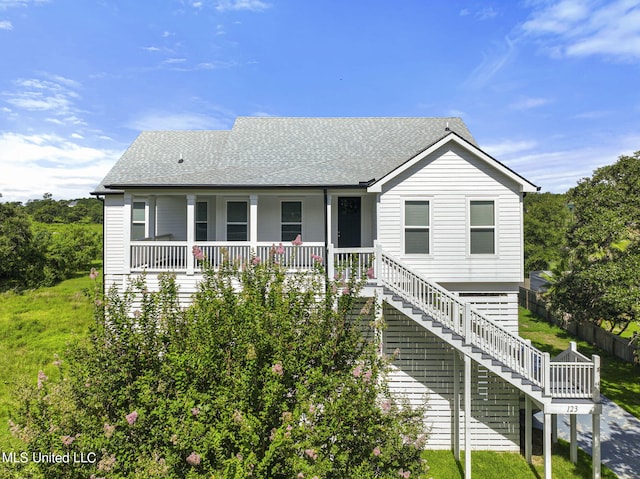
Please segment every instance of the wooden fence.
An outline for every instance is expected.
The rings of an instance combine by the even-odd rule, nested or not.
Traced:
[[[573,335],[596,346],[622,360],[638,365],[640,352],[637,341],[632,342],[627,338],[623,338],[607,331],[596,325],[591,323],[579,323],[556,318],[546,309],[546,305],[544,301],[536,291],[524,287],[520,287],[519,294],[519,304],[540,317],[546,319],[549,323],[554,324],[564,329]]]

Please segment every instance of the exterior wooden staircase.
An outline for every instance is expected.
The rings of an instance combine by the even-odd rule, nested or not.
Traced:
[[[469,429],[471,410],[471,360],[476,362],[514,386],[524,394],[525,410],[525,435],[524,448],[526,461],[532,464],[532,415],[534,403],[543,413],[543,434],[544,479],[552,479],[551,447],[554,418],[559,414],[568,414],[570,418],[570,460],[577,463],[577,414],[592,414],[592,441],[593,479],[601,478],[600,418],[602,409],[600,402],[600,359],[595,354],[591,360],[576,351],[575,344],[552,360],[549,355],[532,346],[530,342],[507,330],[476,310],[471,306],[377,246],[375,253],[375,273],[377,285],[382,291],[382,299],[452,347],[464,356],[464,367],[465,467],[465,477],[471,479],[471,447]],[[460,437],[454,437],[454,456],[460,460]],[[455,413],[454,435],[459,428],[459,414]]]
[[[530,342],[502,327],[447,290],[432,282],[398,259],[379,249],[376,253],[376,278],[383,291],[383,299],[420,325],[458,351],[472,359],[516,387],[534,401],[542,409],[555,413],[588,412],[584,409],[599,402],[599,358],[588,359],[576,351],[569,351],[552,360],[549,355],[532,346]]]

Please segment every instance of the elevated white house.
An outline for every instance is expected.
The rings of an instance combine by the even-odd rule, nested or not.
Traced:
[[[594,478],[600,475],[599,418],[599,359],[584,357],[573,348],[554,360],[518,336],[517,300],[518,286],[523,279],[523,196],[538,187],[481,150],[460,118],[277,118],[241,117],[229,131],[153,131],[141,133],[93,193],[104,200],[104,284],[123,287],[129,275],[146,271],[151,286],[160,271],[175,271],[185,301],[194,292],[201,273],[191,251],[197,244],[216,265],[221,261],[223,248],[233,258],[248,259],[252,253],[265,258],[272,245],[282,243],[289,267],[308,270],[320,256],[330,272],[346,266],[353,275],[362,273],[351,267],[356,256],[362,264],[372,260],[373,276],[366,290],[382,299],[387,328],[382,337],[387,354],[399,351],[391,378],[393,390],[419,402],[428,397],[429,448],[453,449],[457,458],[464,447],[466,477],[470,477],[471,450],[486,449],[523,452],[531,460],[532,411],[543,410],[545,476],[551,478],[551,450],[555,414],[572,415],[572,459],[576,460],[575,414],[593,415]],[[290,244],[300,234],[302,246]]]

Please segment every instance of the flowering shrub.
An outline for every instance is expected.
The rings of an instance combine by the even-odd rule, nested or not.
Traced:
[[[357,295],[361,286],[353,280],[327,280],[320,261],[315,262],[316,274],[286,274],[275,250],[270,257],[236,267],[228,263],[214,272],[200,251],[194,251],[205,273],[190,307],[179,307],[175,277],[162,274],[158,292],[149,292],[144,275],[132,281],[124,294],[111,290],[104,298],[96,297],[96,323],[89,340],[73,349],[59,364],[61,380],[40,377],[36,386],[30,388],[14,418],[14,433],[26,441],[30,452],[97,454],[94,462],[83,464],[29,464],[40,469],[45,477],[70,478],[247,478],[378,478],[421,477],[427,467],[419,457],[426,438],[422,419],[425,410],[411,408],[390,395],[384,382],[387,363],[374,339],[381,324],[373,300],[364,305]]]

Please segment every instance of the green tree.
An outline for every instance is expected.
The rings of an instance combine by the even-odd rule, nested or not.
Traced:
[[[626,329],[631,322],[640,320],[640,284],[637,277],[640,267],[640,151],[630,156],[621,156],[615,164],[597,169],[591,178],[585,178],[568,192],[568,200],[574,204],[575,221],[568,233],[568,245],[571,251],[569,271],[557,278],[548,296],[552,307],[557,313],[570,315],[576,321],[591,321],[621,333]]]
[[[205,276],[188,310],[180,309],[174,276],[162,275],[158,293],[149,292],[144,275],[133,281],[124,293],[113,290],[97,302],[95,327],[90,341],[76,349],[60,367],[62,379],[54,382],[41,375],[37,386],[27,390],[22,408],[16,415],[13,430],[28,443],[28,451],[51,451],[61,454],[94,451],[98,454],[95,464],[30,464],[24,467],[39,468],[51,477],[71,478],[107,476],[111,478],[211,478],[375,478],[420,477],[427,467],[420,457],[426,436],[422,409],[415,409],[390,395],[384,380],[389,361],[380,354],[376,338],[382,320],[376,320],[375,301],[358,298],[359,285],[339,278],[327,284],[319,263],[314,274],[288,274],[275,247],[270,256],[241,265],[228,263],[216,273],[205,264]]]
[[[33,237],[30,220],[19,207],[13,204],[0,203],[0,287],[4,288],[31,284],[32,273],[41,267],[43,259],[39,252],[33,245]]]
[[[567,258],[566,236],[572,216],[565,194],[541,193],[543,194],[527,194],[524,200],[524,238],[525,272],[554,269]]]

